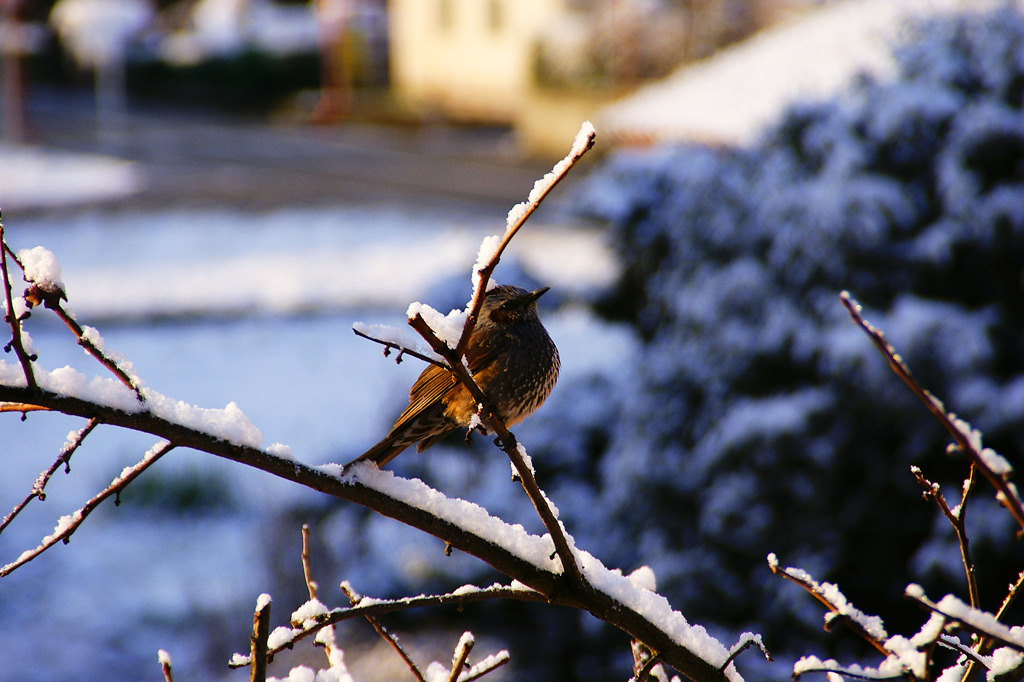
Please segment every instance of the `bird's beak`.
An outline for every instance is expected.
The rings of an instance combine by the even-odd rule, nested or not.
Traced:
[[[533,303],[542,295],[548,291],[551,287],[544,287],[523,295],[518,302],[524,308]]]

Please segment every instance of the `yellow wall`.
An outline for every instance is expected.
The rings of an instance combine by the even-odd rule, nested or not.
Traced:
[[[532,74],[534,40],[540,26],[561,11],[563,0],[392,0],[389,4],[389,23],[392,81],[397,94],[415,106],[428,111],[435,109],[456,118],[510,123],[520,111]]]

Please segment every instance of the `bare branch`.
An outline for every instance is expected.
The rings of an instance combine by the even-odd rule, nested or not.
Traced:
[[[302,544],[301,557],[304,579],[310,599],[317,599],[317,585],[312,578],[309,560],[309,552],[308,548],[309,540],[309,525],[304,523],[301,528]]]
[[[966,453],[973,464],[997,491],[997,498],[1007,509],[1019,525],[1024,529],[1024,506],[1015,488],[1009,484],[1005,477],[995,472],[986,460],[978,446],[965,432],[954,415],[947,412],[941,402],[921,386],[911,374],[909,369],[895,350],[886,340],[882,331],[867,322],[860,314],[860,306],[849,293],[844,291],[840,296],[841,301],[853,320],[868,336],[885,358],[890,367],[925,405],[953,437],[960,449]]]
[[[374,615],[364,614],[364,616],[377,632],[402,659],[419,682],[426,682],[425,677],[411,657],[404,649],[399,642],[396,636],[390,633],[379,621]],[[363,598],[346,582],[342,582],[341,588],[354,607]]]
[[[45,494],[44,489],[49,480],[59,467],[64,464],[66,474],[69,470],[69,462],[71,457],[85,439],[99,423],[96,419],[91,419],[85,427],[74,434],[62,448],[59,456],[50,467],[39,475],[33,484],[32,488],[28,494],[0,523],[0,534],[28,504],[33,499],[45,500]]]
[[[61,517],[53,533],[45,537],[36,548],[24,552],[14,561],[0,568],[0,577],[6,576],[16,569],[32,560],[59,542],[67,543],[74,532],[79,528],[86,518],[99,504],[112,495],[117,495],[132,481],[161,457],[176,446],[170,442],[162,442],[151,448],[141,460],[133,466],[127,467],[103,490],[87,502],[83,507],[69,515]]]
[[[249,659],[250,671],[250,682],[265,682],[267,673],[268,653],[268,642],[270,630],[271,599],[266,595],[261,595],[257,602],[257,606],[254,612],[252,632],[250,639],[250,655]]]
[[[918,467],[912,465],[911,470],[917,481],[923,488],[923,495],[935,503],[952,526],[957,537],[960,549],[961,557],[966,577],[971,607],[980,608],[980,602],[975,568],[971,559],[969,549],[969,541],[966,530],[965,515],[967,496],[971,488],[973,477],[974,468],[972,464],[970,477],[964,482],[964,495],[958,508],[958,512],[954,512],[949,506],[938,484],[932,482],[925,478]]]
[[[417,351],[394,342],[379,339],[358,329],[353,328],[353,332],[358,336],[385,346],[384,353],[385,358],[390,355],[391,350],[397,350],[398,354],[395,360],[396,363],[400,363],[405,355],[411,356],[428,363],[447,369],[447,365]]]
[[[7,312],[5,318],[11,328],[12,338],[5,350],[13,348],[22,366],[27,386],[32,393],[36,390],[37,386],[32,367],[33,359],[25,348],[21,328],[21,321],[15,312],[13,290],[7,260],[8,253],[17,261],[13,252],[7,245],[3,232],[2,215],[0,215],[0,271],[2,275]]]
[[[20,412],[23,416],[23,421],[27,412],[36,411],[47,411],[47,408],[26,403],[2,403],[0,406],[0,413],[9,412]]]
[[[465,665],[469,655],[474,645],[475,641],[471,633],[467,631],[461,637],[456,647],[450,672],[448,682],[458,682],[459,676]]]

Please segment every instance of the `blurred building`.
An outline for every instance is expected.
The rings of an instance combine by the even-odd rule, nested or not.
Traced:
[[[456,119],[503,123],[514,121],[523,105],[524,95],[531,82],[534,45],[539,31],[564,10],[565,0],[392,0],[389,5],[389,34],[392,85],[397,95],[417,109],[428,113],[434,111]]]
[[[610,102],[646,82],[666,76],[681,64],[705,57],[800,8],[821,4],[824,0],[388,0],[391,85],[397,98],[420,115],[473,123],[513,125],[525,152],[560,155],[582,122]]]

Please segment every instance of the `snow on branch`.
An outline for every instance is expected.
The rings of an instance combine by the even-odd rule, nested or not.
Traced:
[[[162,456],[173,449],[174,445],[165,441],[152,447],[139,462],[132,466],[127,467],[105,488],[87,502],[83,507],[72,513],[60,517],[52,533],[43,538],[36,548],[24,551],[16,560],[0,567],[0,577],[6,576],[16,569],[32,560],[59,542],[68,543],[71,536],[82,524],[87,517],[101,502],[112,496],[116,498],[125,487]]]
[[[909,676],[921,680],[926,679],[932,650],[942,636],[946,620],[942,617],[932,617],[910,638],[899,635],[888,635],[880,618],[868,615],[853,607],[835,584],[817,582],[804,570],[790,567],[781,568],[775,555],[769,553],[768,562],[771,570],[803,588],[828,607],[829,613],[825,619],[825,629],[830,629],[836,619],[841,619],[852,630],[886,656],[877,667],[864,667],[856,664],[845,666],[832,659],[822,660],[815,656],[806,656],[794,663],[793,678],[809,673],[831,673],[865,680],[884,680],[901,679]]]
[[[568,173],[587,151],[592,148],[596,140],[596,132],[590,122],[585,121],[575,138],[569,153],[553,167],[552,171],[536,182],[528,196],[527,200],[513,207],[508,213],[504,235],[500,238],[496,236],[487,237],[481,245],[477,262],[473,269],[473,294],[467,309],[467,313],[461,336],[455,349],[460,355],[464,353],[472,330],[483,304],[484,294],[488,287],[489,279],[507,245],[526,221],[554,188]]]
[[[447,546],[477,557],[511,579],[513,587],[463,588],[433,598],[440,603],[501,598],[538,600],[584,610],[625,632],[632,639],[642,643],[659,662],[698,682],[742,681],[733,661],[737,648],[730,649],[681,614],[650,586],[610,569],[575,544],[558,519],[558,511],[536,484],[524,450],[490,407],[461,360],[465,337],[479,311],[490,274],[511,238],[536,207],[595,140],[588,123],[577,137],[572,152],[536,185],[525,205],[510,212],[505,237],[484,243],[474,273],[474,295],[464,320],[442,339],[424,318],[425,307],[415,312],[411,324],[483,405],[480,417],[500,438],[548,532],[542,536],[531,535],[464,501],[451,499],[417,481],[398,481],[389,473],[358,465],[345,471],[339,464],[313,468],[292,457],[286,446],[261,447],[261,433],[233,403],[221,410],[204,409],[162,395],[143,386],[122,363],[105,354],[97,331],[73,326],[74,317],[66,311],[57,262],[41,251],[32,253],[29,276],[43,307],[62,311],[77,340],[115,377],[89,376],[66,367],[50,371],[38,366],[21,323],[30,308],[24,296],[16,297],[9,273],[8,258],[24,266],[1,239],[4,297],[18,364],[0,363],[0,402],[26,409],[50,410],[81,418],[95,425],[108,425],[150,434],[162,440],[135,465],[128,468],[76,513],[60,519],[53,533],[2,571],[4,575],[70,535],[102,500],[117,494],[155,460],[173,448],[185,447],[228,459],[370,509],[441,539]],[[269,597],[258,602],[250,657],[265,658],[275,645],[293,641],[292,628],[267,632]],[[428,596],[401,603],[386,604],[360,598],[344,615],[354,617],[427,604]],[[31,493],[40,498],[43,484],[88,434],[87,430],[69,440],[73,444],[38,480]],[[317,618],[341,617],[312,607],[304,614],[318,627],[317,640],[327,646],[331,633]],[[405,354],[415,350],[386,339],[382,344]],[[340,650],[330,645],[329,665],[340,666]],[[480,664],[458,675],[460,680],[489,668]],[[504,661],[499,653],[488,665],[495,667]]]
[[[131,372],[131,364],[104,350],[102,338],[95,328],[80,325],[73,314],[63,305],[67,300],[66,290],[61,279],[61,267],[55,255],[49,250],[41,246],[22,250],[16,254],[10,249],[3,237],[3,227],[0,221],[0,269],[4,282],[6,318],[12,330],[12,339],[8,346],[14,348],[23,368],[28,386],[35,386],[31,364],[37,359],[28,349],[27,337],[21,323],[30,316],[32,309],[40,305],[53,311],[75,336],[79,345],[112,373],[120,382],[133,391],[140,402],[145,402],[141,380]],[[8,254],[21,269],[25,280],[29,285],[18,299],[13,298],[13,287],[7,263]]]
[[[920,585],[912,584],[906,588],[905,593],[907,597],[947,620],[959,623],[964,627],[982,636],[1002,644],[1024,654],[1024,628],[1007,626],[999,621],[996,615],[970,606],[954,595],[948,594],[937,603],[929,600]]]
[[[251,679],[265,679],[266,665],[281,651],[291,648],[300,640],[315,633],[315,644],[324,648],[329,668],[319,672],[336,675],[330,679],[349,679],[343,651],[335,641],[334,624],[350,618],[365,617],[403,660],[415,679],[421,682],[440,679],[463,682],[477,679],[510,661],[509,653],[503,650],[466,669],[468,657],[475,640],[471,632],[464,633],[456,645],[450,670],[436,662],[431,663],[425,674],[395,637],[377,620],[376,615],[389,611],[445,604],[458,604],[485,599],[503,598],[511,592],[543,598],[528,588],[506,588],[496,585],[491,588],[459,588],[460,595],[452,594],[416,597],[402,600],[377,600],[359,596],[347,581],[341,582],[341,588],[350,601],[351,607],[329,610],[317,597],[317,584],[312,578],[308,547],[310,526],[303,524],[302,529],[302,545],[301,558],[305,583],[310,599],[292,612],[289,626],[281,626],[269,632],[270,595],[264,594],[258,598],[249,655],[234,654],[228,664],[231,668],[251,667]],[[314,671],[309,670],[310,680]]]
[[[482,408],[479,417],[492,433],[497,434],[500,446],[508,455],[517,475],[549,533],[565,573],[576,583],[582,579],[564,530],[551,503],[536,483],[531,465],[512,433],[508,430],[487,395],[481,390],[464,365],[464,355],[482,306],[489,279],[507,245],[548,194],[594,144],[597,135],[590,122],[585,122],[574,140],[571,150],[549,173],[536,182],[526,201],[517,205],[508,213],[504,237],[491,236],[483,239],[473,271],[473,292],[466,310],[453,310],[447,316],[420,302],[413,302],[406,311],[409,324],[428,344],[432,352],[443,359],[442,364],[414,349],[413,344],[387,330],[370,330],[357,326],[354,333],[385,345],[385,355],[393,348],[399,351],[396,361],[408,354],[447,368],[459,382],[463,384]],[[383,332],[380,337],[372,331]]]
[[[947,412],[942,402],[922,387],[912,375],[901,357],[887,341],[882,331],[867,322],[861,315],[861,307],[847,291],[840,293],[840,300],[856,324],[861,327],[885,358],[890,367],[950,433],[958,446],[996,490],[997,500],[1006,507],[1017,523],[1024,531],[1024,506],[1015,485],[1008,480],[1013,471],[1006,459],[982,445],[981,433],[952,412]]]
[[[781,568],[775,553],[770,553],[767,559],[769,567],[772,572],[800,586],[828,608],[829,612],[825,620],[825,630],[830,630],[837,620],[841,620],[862,638],[881,652],[886,654],[885,643],[889,636],[880,617],[867,615],[850,604],[837,585],[827,582],[819,583],[807,572],[802,569],[791,567]]]

